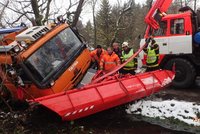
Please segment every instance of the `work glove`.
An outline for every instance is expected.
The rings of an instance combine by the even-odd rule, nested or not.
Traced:
[[[153,39],[150,37],[148,38],[146,38],[145,41],[148,45],[151,41]]]

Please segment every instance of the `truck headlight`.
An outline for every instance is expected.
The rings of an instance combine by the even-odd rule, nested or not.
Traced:
[[[26,42],[25,41],[21,41],[20,43],[23,48],[27,48],[28,46]]]
[[[13,48],[14,52],[16,52],[16,53],[20,51],[20,47],[17,45]]]

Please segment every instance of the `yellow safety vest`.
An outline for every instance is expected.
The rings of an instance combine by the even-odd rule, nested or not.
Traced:
[[[131,49],[128,54],[124,54],[126,53],[123,51],[122,52],[122,61],[125,61],[131,57],[134,53],[133,54],[133,49]],[[135,62],[134,64],[134,60],[133,60],[129,62],[123,67],[134,68]]]
[[[145,61],[149,64],[155,63],[157,59],[157,56],[159,56],[159,54],[156,54],[155,50],[153,48],[152,51],[149,47],[147,55],[147,61]]]

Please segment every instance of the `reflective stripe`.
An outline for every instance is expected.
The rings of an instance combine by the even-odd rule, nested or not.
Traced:
[[[133,70],[137,68],[132,67],[134,68],[127,68],[125,67],[122,69],[127,70]]]
[[[151,68],[152,67],[156,67],[160,65],[158,64],[154,64],[156,65],[149,65],[147,66]]]
[[[103,64],[116,64],[116,62],[106,62]]]
[[[90,110],[94,108],[94,105],[93,105],[86,107],[79,110],[74,110],[76,111],[66,113],[64,116],[66,117],[70,116],[81,113],[82,112],[86,112],[84,111]]]
[[[68,116],[71,115],[71,112],[70,112],[66,114],[65,115],[66,118]]]

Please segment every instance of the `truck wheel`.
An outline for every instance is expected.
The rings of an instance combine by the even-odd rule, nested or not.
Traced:
[[[165,64],[164,69],[171,70],[172,70],[172,67],[175,62],[175,69],[176,75],[175,73],[175,78],[172,83],[173,86],[177,88],[187,88],[191,86],[194,82],[196,77],[196,72],[194,66],[188,61],[184,59],[179,58],[175,58],[175,59],[170,60]]]

